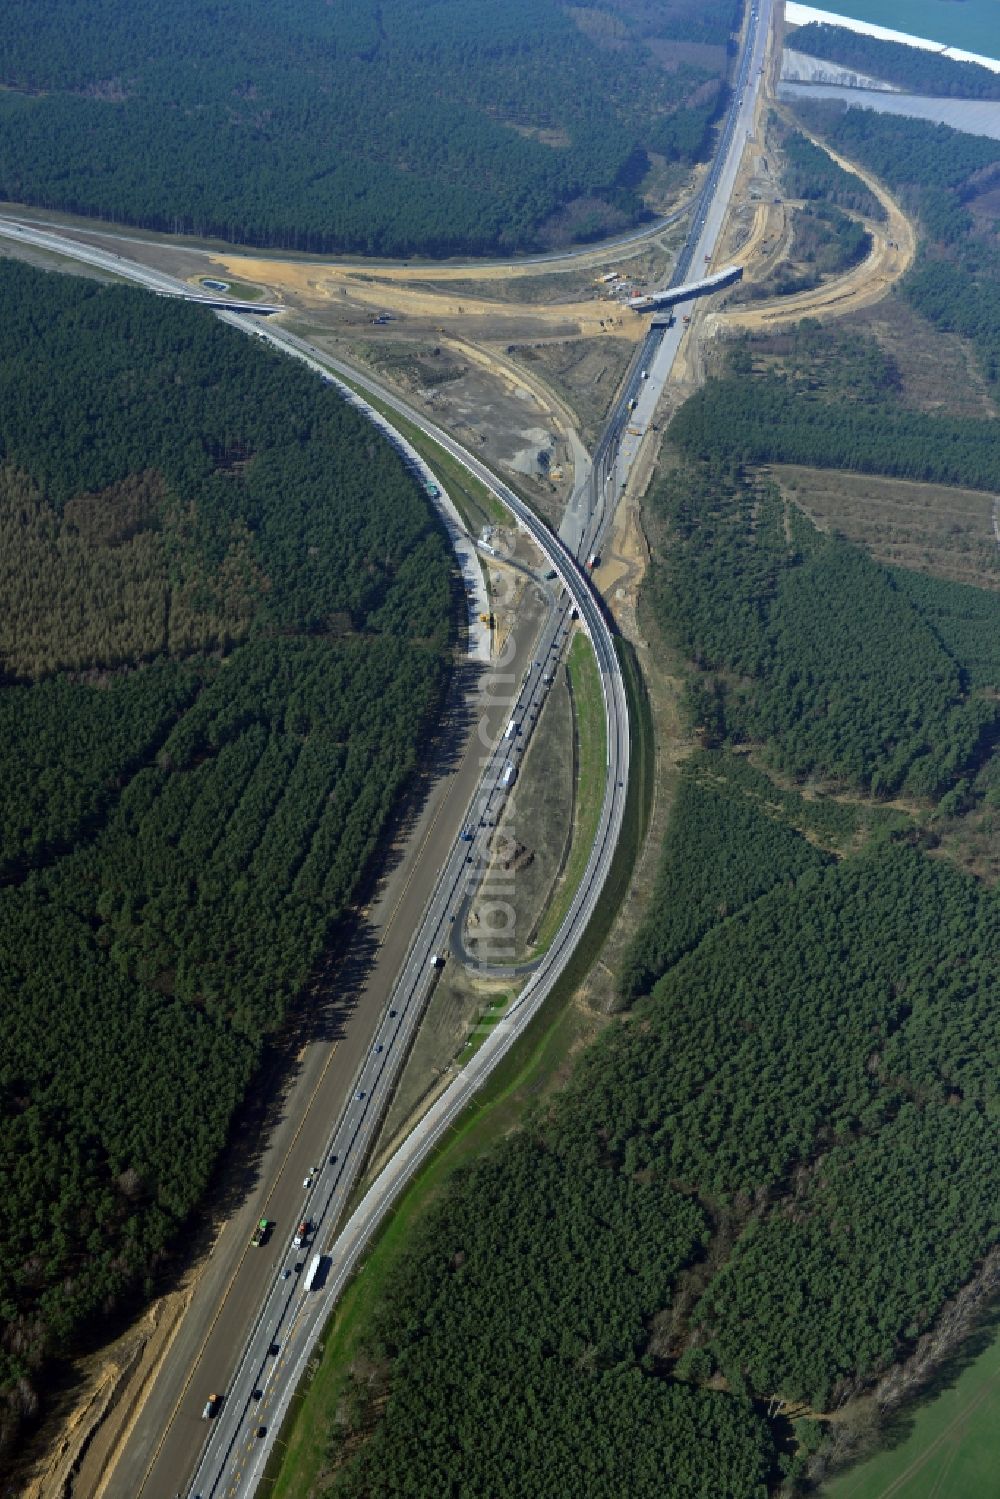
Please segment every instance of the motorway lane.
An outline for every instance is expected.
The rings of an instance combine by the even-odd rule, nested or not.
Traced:
[[[379,1176],[333,1248],[331,1289],[306,1293],[292,1263],[290,1276],[275,1279],[245,1350],[219,1419],[213,1425],[210,1450],[193,1493],[251,1493],[276,1424],[280,1421],[314,1337],[331,1306],[333,1290],[348,1276],[365,1242],[405,1181],[540,1005],[568,959],[599,897],[620,829],[628,764],[628,723],[624,692],[611,638],[582,577],[574,575],[570,551],[563,556],[533,515],[508,491],[502,496],[524,525],[547,549],[573,592],[598,658],[608,717],[608,778],[597,843],[567,920],[551,949],[512,1010]],[[428,954],[445,948],[449,906],[464,888],[466,845],[456,844],[395,991],[394,1016],[383,1013],[377,1049],[359,1057],[354,1090],[322,1169],[308,1190],[308,1214],[319,1218],[321,1245],[342,1209],[350,1189],[349,1157],[366,1151],[365,1127],[373,1134],[379,1111],[374,1105],[382,1079],[388,1079],[390,1055],[401,1057],[430,985]],[[194,1432],[188,1431],[174,1462],[167,1448],[175,1426],[161,1445],[158,1462],[174,1493],[179,1476],[187,1469]],[[504,491],[475,459],[409,409],[406,413],[495,489]],[[121,1468],[109,1493],[135,1494],[139,1491]],[[597,540],[608,519],[595,505],[589,520],[591,538]],[[611,442],[606,440],[595,467],[599,479],[607,475]],[[215,1323],[218,1328],[230,1304],[238,1310],[239,1297],[231,1291]],[[284,1179],[302,1164],[291,1150]],[[731,147],[740,104],[723,139]],[[105,258],[106,269],[122,274],[117,255]],[[302,1141],[302,1152],[318,1156],[314,1140]],[[490,768],[494,789],[503,767],[497,761]],[[531,696],[526,694],[519,712],[531,713]],[[264,334],[287,346],[289,335]],[[704,241],[705,217],[694,226]],[[258,1423],[266,1429],[262,1440],[255,1436]],[[66,252],[65,243],[47,247]],[[720,170],[732,154],[726,149]],[[528,693],[537,690],[529,678]]]
[[[129,1439],[107,1492],[110,1499],[173,1499],[207,1433],[199,1415],[209,1394],[229,1390],[236,1360],[266,1288],[284,1262],[285,1249],[306,1208],[329,1183],[318,1177],[311,1198],[302,1184],[312,1166],[325,1161],[332,1127],[356,1089],[355,1078],[368,1058],[391,991],[425,907],[429,888],[467,820],[466,810],[481,776],[482,740],[499,741],[510,714],[510,695],[537,652],[537,634],[546,610],[528,607],[518,625],[510,658],[482,676],[482,690],[472,699],[462,758],[456,772],[438,780],[413,839],[409,859],[396,870],[357,945],[381,943],[339,1042],[316,1042],[308,1048],[299,1077],[282,1110],[282,1119],[260,1165],[259,1178],[269,1186],[256,1192],[222,1233],[163,1371]],[[265,1248],[248,1249],[252,1227],[264,1213],[277,1224]],[[300,1125],[297,1118],[310,1093],[314,1094]],[[340,967],[351,968],[350,952]],[[480,714],[487,719],[480,738]]]
[[[305,1355],[326,1300],[296,1275],[295,1264],[305,1267],[315,1253],[327,1250],[358,1175],[358,1167],[369,1155],[400,1063],[415,1033],[437,973],[431,960],[446,952],[452,924],[471,880],[479,879],[477,848],[483,850],[508,794],[502,783],[504,767],[521,762],[521,741],[501,740],[491,755],[482,786],[466,824],[478,830],[472,845],[460,840],[448,858],[369,1052],[353,1081],[351,1097],[336,1131],[326,1144],[322,1163],[303,1210],[314,1226],[309,1254],[285,1260],[291,1275],[278,1274],[239,1363],[227,1386],[225,1406],[212,1425],[208,1446],[189,1489],[205,1498],[245,1493],[258,1449],[257,1429],[265,1427],[264,1438],[279,1419],[284,1380],[300,1355]],[[553,664],[561,644],[550,619],[528,668],[516,715],[536,714],[545,691],[544,677]]]
[[[594,646],[605,702],[607,729],[607,776],[597,835],[582,881],[556,939],[506,1015],[381,1171],[347,1224],[330,1246],[330,1281],[319,1291],[294,1290],[286,1303],[280,1280],[274,1283],[263,1315],[242,1356],[231,1395],[211,1431],[188,1494],[203,1499],[251,1495],[316,1338],[369,1239],[407,1181],[540,1008],[565,967],[595,909],[616,848],[624,810],[630,750],[627,701],[612,636],[586,576],[565,547],[507,485],[503,484],[472,454],[390,392],[282,331],[269,327],[263,335],[280,345],[295,347],[372,389],[439,443],[493,490],[539,544],[565,587]],[[405,1026],[432,979],[429,956],[444,952],[451,918],[460,910],[466,887],[466,845],[459,842],[441,876],[389,1007],[398,1011],[392,1020]],[[378,1115],[370,1090],[400,1049],[391,1033],[385,1039],[386,1050],[369,1057],[369,1070],[359,1075],[358,1090],[367,1096],[353,1099],[343,1125],[351,1152],[360,1160],[374,1138]],[[321,1248],[350,1194],[337,1137],[328,1154],[337,1154],[322,1184]],[[529,716],[546,688],[546,662],[554,662],[563,642],[554,640],[524,684],[514,714]],[[502,742],[485,776],[488,816],[498,809],[497,781],[511,755]],[[253,1390],[260,1388],[269,1419],[258,1421]],[[280,1345],[278,1355],[270,1355],[271,1337]],[[268,1386],[253,1383],[266,1371]]]
[[[219,1423],[199,1466],[191,1495],[248,1499],[254,1492],[268,1451],[324,1321],[370,1236],[404,1184],[462,1110],[545,998],[569,957],[599,894],[616,844],[623,798],[616,796],[627,780],[628,752],[627,710],[616,664],[606,654],[612,643],[589,598],[581,594],[577,602],[596,649],[608,714],[608,778],[598,840],[575,903],[554,947],[526,985],[518,1001],[476,1055],[393,1156],[331,1248],[331,1287],[326,1291],[300,1291],[281,1304],[281,1283],[277,1281],[266,1316],[288,1312],[288,1337],[280,1352],[281,1361],[263,1394],[268,1418],[257,1427],[252,1383],[268,1369],[268,1330],[262,1322],[247,1351],[243,1375],[251,1386],[237,1389],[230,1420]],[[734,91],[734,102],[695,222],[674,273],[675,284],[687,277],[693,256],[713,253],[744,144],[747,114],[752,110],[772,0],[755,0]],[[579,553],[598,547],[612,515],[622,461],[614,467],[615,419],[595,455],[592,511],[575,532],[570,521],[569,551]],[[680,343],[680,330],[653,330],[635,363],[618,409],[619,420],[628,419],[627,401],[643,399],[651,415]],[[450,885],[453,871],[446,871],[440,907],[433,901],[398,992],[406,998],[410,985],[420,986],[419,970],[431,952],[444,951],[449,900],[459,893],[459,884]],[[529,530],[536,529],[515,496],[503,496]],[[572,567],[564,566],[560,573],[573,588]],[[355,1106],[363,1112],[365,1100],[359,1095]],[[427,431],[429,424],[407,411]]]
[[[684,305],[678,304],[673,328],[651,325],[642,343],[637,346],[623,380],[618,399],[595,450],[591,470],[575,484],[558,532],[572,554],[581,560],[599,548],[599,539],[609,524],[673,366],[684,332]],[[715,158],[695,203],[691,227],[674,265],[669,284],[672,288],[697,277],[714,254],[744,148],[751,127],[775,0],[752,0],[728,113],[721,134]]]
[[[600,838],[568,919],[537,973],[476,1054],[390,1160],[332,1246],[319,1234],[315,1243],[330,1252],[329,1280],[320,1290],[309,1290],[299,1281],[289,1293],[278,1280],[242,1360],[228,1399],[187,1493],[206,1499],[245,1499],[254,1492],[264,1461],[327,1316],[374,1230],[405,1183],[455,1119],[540,1006],[574,950],[578,936],[592,915],[617,841],[622,788],[627,780],[628,730],[623,690],[612,711],[616,730],[609,742],[609,785]],[[451,861],[393,999],[397,1015],[380,1035],[387,1048],[393,1044],[395,1025],[404,1025],[410,998],[427,985],[427,955],[439,950],[448,929],[448,914],[461,898],[464,882],[461,855]],[[364,1132],[366,1097],[356,1096],[331,1147],[333,1154],[352,1149]],[[323,1222],[334,1223],[346,1197],[338,1179],[339,1161],[331,1163],[321,1199]],[[374,1087],[388,1051],[370,1054],[369,1067],[358,1077],[359,1095]]]
[[[609,777],[599,832],[594,851],[568,917],[535,976],[529,980],[521,995],[445,1093],[435,1102],[376,1179],[331,1248],[329,1280],[321,1292],[302,1293],[289,1326],[289,1340],[282,1351],[284,1363],[272,1385],[269,1407],[270,1423],[261,1441],[250,1435],[229,1446],[236,1460],[226,1465],[227,1454],[211,1454],[199,1471],[199,1483],[188,1492],[203,1499],[224,1494],[230,1499],[248,1499],[255,1491],[274,1431],[279,1427],[327,1317],[361,1256],[370,1237],[405,1184],[467,1106],[494,1066],[499,1062],[540,1007],[574,951],[577,940],[595,910],[617,841],[628,774],[628,721],[621,674],[610,672],[605,650],[614,648],[608,635],[596,639],[598,661],[609,696]]]
[[[624,806],[628,759],[628,722],[624,688],[611,637],[587,580],[574,565],[573,559],[527,506],[477,459],[452,439],[392,395],[290,334],[257,324],[252,331],[314,365],[318,357],[324,367],[338,369],[375,391],[430,435],[502,498],[527,532],[531,534],[570,591],[596,651],[604,691],[608,724],[608,780],[601,816],[599,836],[579,890],[559,936],[526,988],[532,1003],[526,1007],[520,1000],[506,1021],[496,1031],[463,1076],[459,1091],[470,1084],[477,1086],[491,1057],[502,1055],[555,982],[593,910],[613,854]],[[409,1027],[415,1025],[428,985],[428,952],[444,948],[445,908],[435,902],[452,902],[452,910],[457,910],[464,892],[467,854],[463,843],[457,843],[421,930],[422,956],[411,958],[401,984],[412,988],[412,997],[397,1011]],[[150,1482],[165,1480],[170,1486],[164,1493],[173,1492],[190,1462],[191,1431],[185,1434],[171,1418],[166,1434],[155,1447],[150,1441],[146,1451],[152,1451]],[[357,1146],[349,1152],[359,1166],[365,1150],[370,1146],[385,1099],[375,1106],[367,1088],[360,1088],[344,1119],[344,1126]],[[143,1427],[149,1439],[148,1422],[139,1420],[125,1460],[118,1467],[107,1493],[132,1496],[149,1491],[141,1476],[146,1470],[141,1438]],[[323,1221],[332,1222],[350,1193],[349,1173],[336,1162],[330,1162],[332,1180],[319,1179],[324,1205]],[[92,262],[103,253],[79,245],[32,231],[32,241],[43,240],[45,247]],[[219,1324],[230,1306],[245,1317],[249,1302],[231,1289],[213,1325],[213,1333],[231,1349],[232,1343]],[[224,1403],[221,1422],[212,1423],[224,1461],[236,1442],[223,1443],[229,1411],[238,1412],[238,1401]],[[529,672],[519,712],[532,713],[532,693],[544,691],[546,672],[540,687]],[[264,1322],[260,1320],[241,1361],[241,1369],[251,1370]],[[146,282],[146,272],[114,257],[110,269],[126,277],[135,268],[135,279]],[[406,1148],[395,1156],[380,1181],[406,1170]],[[496,784],[509,753],[492,764],[493,787],[487,795],[497,797]],[[166,1381],[161,1381],[153,1404],[164,1410]],[[249,332],[250,324],[223,311],[218,315]],[[172,1410],[178,1413],[190,1380],[186,1380]],[[177,1360],[169,1361],[175,1384],[182,1377]],[[402,1058],[404,1046],[396,1043],[392,1049],[393,1060]],[[370,1221],[374,1222],[389,1203],[385,1196]],[[387,1050],[376,1071],[386,1072]],[[160,278],[159,290],[166,291],[170,278]],[[189,294],[184,284],[176,282],[180,295]],[[217,1491],[221,1468],[213,1481],[212,1492]],[[444,1097],[449,1106],[455,1095],[451,1089]],[[269,1309],[276,1292],[273,1286],[267,1304]],[[178,1450],[170,1450],[178,1433]],[[25,232],[14,225],[15,237]],[[291,1393],[284,1387],[281,1394],[287,1399]],[[405,1041],[402,1031],[395,1041]]]

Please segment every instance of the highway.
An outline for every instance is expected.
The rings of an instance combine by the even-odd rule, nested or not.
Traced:
[[[598,447],[583,504],[571,507],[562,536],[556,538],[515,493],[456,441],[386,389],[283,329],[220,307],[218,315],[325,373],[365,387],[445,449],[500,498],[556,571],[563,595],[544,626],[508,710],[519,731],[512,739],[498,738],[495,720],[482,742],[481,776],[461,819],[461,832],[440,859],[440,871],[383,1010],[348,1086],[339,1089],[344,1102],[320,1149],[313,1148],[296,1212],[274,1227],[269,1248],[245,1252],[268,1266],[260,1302],[244,1311],[240,1344],[230,1349],[225,1378],[205,1389],[188,1376],[169,1422],[183,1424],[182,1440],[156,1445],[145,1467],[119,1463],[106,1489],[109,1499],[153,1499],[179,1492],[202,1499],[251,1495],[323,1325],[373,1234],[400,1192],[540,1008],[570,959],[600,897],[620,834],[629,772],[629,725],[625,690],[610,629],[580,559],[601,546],[620,486],[630,400],[651,411],[674,358],[663,329],[650,329]],[[450,929],[471,886],[483,872],[491,826],[516,790],[516,776],[555,665],[563,652],[574,608],[594,647],[604,697],[607,737],[607,773],[598,829],[581,882],[558,934],[508,1011],[381,1171],[344,1226],[337,1227],[367,1158],[450,940]],[[713,250],[743,143],[763,40],[774,0],[758,0],[753,8],[729,117],[672,282],[681,284],[695,254]],[[47,230],[0,220],[0,234],[98,266],[162,294],[193,297],[189,285]],[[195,1453],[198,1412],[213,1389],[225,1395],[212,1421],[201,1424],[205,1444]],[[308,1246],[296,1250],[290,1239],[300,1217],[309,1220]],[[318,1253],[324,1257],[321,1281],[307,1288],[307,1267]]]
[[[446,861],[390,999],[376,1042],[355,1078],[347,1107],[328,1140],[302,1212],[316,1223],[310,1252],[325,1251],[326,1271],[323,1287],[308,1291],[302,1278],[303,1255],[291,1253],[274,1280],[213,1422],[188,1493],[202,1497],[252,1495],[273,1441],[320,1330],[370,1237],[406,1183],[538,1011],[567,964],[600,896],[618,842],[628,782],[629,736],[627,701],[612,635],[586,575],[571,554],[516,494],[444,431],[367,378],[362,382],[449,451],[504,502],[546,556],[565,594],[558,608],[550,614],[511,706],[510,718],[519,732],[484,749],[482,781],[466,817],[461,835]],[[451,930],[469,891],[485,871],[490,832],[517,786],[504,786],[508,766],[516,776],[556,664],[565,646],[573,607],[594,646],[604,695],[608,751],[606,784],[597,836],[583,877],[560,931],[516,1000],[479,1049],[390,1160],[340,1233],[331,1237],[376,1134],[401,1065],[437,974],[434,964],[449,951]],[[359,376],[286,332],[269,326],[262,336],[359,382]]]
[[[677,320],[669,327],[653,322],[631,361],[614,409],[594,452],[591,470],[573,492],[560,527],[560,535],[574,555],[582,558],[598,548],[598,541],[625,485],[672,369],[686,329],[683,321],[684,305],[677,305]],[[677,287],[698,278],[714,257],[742,155],[751,131],[775,0],[752,0],[729,107],[714,159],[694,207],[690,229],[672,270],[669,287]]]
[[[629,732],[625,690],[611,633],[587,576],[566,547],[516,494],[455,440],[385,388],[284,330],[219,308],[220,318],[305,362],[326,377],[339,376],[366,388],[437,442],[500,498],[540,549],[565,592],[561,604],[545,624],[519,687],[512,694],[509,711],[521,730],[514,741],[484,741],[480,787],[462,822],[472,841],[459,836],[448,853],[380,1023],[373,1049],[361,1060],[342,1111],[310,1174],[300,1212],[315,1223],[310,1249],[330,1247],[330,1272],[324,1288],[307,1292],[290,1243],[295,1223],[282,1222],[282,1267],[268,1283],[233,1374],[224,1381],[226,1399],[211,1425],[189,1494],[211,1495],[250,1493],[310,1346],[369,1237],[405,1182],[540,1007],[569,960],[603,887],[620,831],[628,780]],[[372,1145],[436,973],[431,958],[447,953],[449,930],[471,884],[484,870],[489,829],[512,790],[503,784],[508,764],[516,774],[568,632],[570,611],[575,609],[594,646],[604,694],[608,752],[606,785],[597,837],[580,885],[558,935],[509,1012],[381,1174],[335,1244],[326,1245]],[[0,219],[0,234],[99,267],[161,294],[190,297],[190,288],[183,282],[51,232]],[[164,1465],[162,1438],[143,1469],[143,1450],[118,1466],[106,1490],[111,1499],[174,1494],[184,1475],[176,1471],[177,1446]],[[200,1408],[214,1388],[193,1390],[190,1378],[184,1385],[185,1403]],[[171,1419],[192,1413],[175,1407]],[[393,438],[405,451],[407,443],[397,432]]]
[[[555,545],[548,530],[516,496],[449,436],[396,398],[392,405],[460,460],[506,503],[554,565],[593,643],[605,696],[608,737],[608,772],[598,834],[581,885],[559,934],[515,1002],[482,1046],[395,1153],[331,1244],[316,1236],[325,1251],[323,1288],[289,1292],[283,1304],[280,1279],[274,1283],[278,1301],[267,1306],[203,1453],[189,1494],[195,1499],[248,1499],[256,1490],[269,1450],[328,1316],[371,1237],[402,1190],[544,1002],[569,959],[603,887],[620,831],[629,756],[627,705],[609,631],[578,561],[599,548],[611,519],[621,480],[623,428],[634,423],[640,400],[651,417],[678,348],[682,329],[651,328],[597,449],[584,492],[589,503],[573,512]],[[683,285],[695,255],[712,258],[752,117],[773,0],[755,0],[751,9],[730,113],[688,237],[670,284]],[[468,854],[460,843],[442,876],[403,974],[394,1023],[400,1018],[404,995],[418,1016],[424,1003],[418,996],[433,982],[432,958],[447,951],[451,923],[459,916],[471,883],[465,859],[476,857],[503,796],[502,773],[526,741],[518,736],[497,746],[487,767],[480,799],[468,823],[476,841]],[[547,662],[557,656],[566,624],[565,608],[543,635],[538,666],[530,673],[512,716],[516,725],[528,727],[537,708]],[[274,1314],[282,1312],[286,1336],[269,1338]],[[355,1138],[350,1110],[342,1125],[352,1148]],[[265,337],[286,340],[284,331],[268,327]],[[339,1132],[331,1143],[331,1155],[341,1156]],[[377,1073],[384,1050],[370,1059]],[[322,1220],[336,1223],[335,1210]],[[359,1091],[367,1092],[362,1072]],[[358,378],[340,365],[340,373]]]

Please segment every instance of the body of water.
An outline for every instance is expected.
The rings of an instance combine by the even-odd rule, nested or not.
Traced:
[[[817,8],[830,11],[836,15],[892,29],[896,31],[995,59],[1000,58],[1000,0],[813,0]]]

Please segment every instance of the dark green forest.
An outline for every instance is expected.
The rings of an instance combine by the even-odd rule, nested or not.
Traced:
[[[377,1313],[329,1451],[340,1468],[329,1495],[549,1493],[568,1480],[583,1495],[664,1493],[748,1499],[804,1476],[832,1413],[911,1347],[997,1239],[996,1086],[988,1059],[997,1044],[994,957],[1000,934],[998,897],[883,831],[865,849],[836,860],[815,851],[789,825],[810,826],[811,804],[761,789],[760,777],[721,754],[701,758],[678,792],[680,835],[670,838],[650,921],[665,920],[664,945],[637,987],[635,1010],[582,1056],[568,1085],[515,1136],[453,1182],[425,1219]],[[690,873],[705,920],[671,936],[669,903]],[[730,865],[756,868],[756,879],[741,886]],[[782,1402],[799,1402],[794,1422],[783,1415]],[[357,1453],[357,1432],[373,1433]]]
[[[518,250],[598,236],[644,216],[640,186],[654,156],[685,163],[704,155],[718,104],[727,43],[740,0],[607,0],[583,10],[550,0],[441,0],[431,8],[414,0],[358,0],[349,7],[312,0],[225,0],[207,9],[191,0],[140,10],[126,0],[94,0],[83,9],[72,0],[9,0],[0,42],[0,197],[159,229],[316,252],[343,251],[399,255]],[[718,49],[692,62],[670,52],[674,42],[698,42]]]
[[[955,61],[928,50],[881,39],[838,26],[813,22],[788,32],[788,45],[808,55],[841,64],[846,67],[895,84],[910,92],[942,97],[999,100],[1000,96],[1000,76],[979,64]]]
[[[995,420],[933,415],[911,409],[900,399],[898,371],[874,339],[863,335],[831,332],[805,321],[794,334],[735,344],[725,373],[709,379],[679,411],[670,426],[671,439],[687,454],[708,461],[714,454],[736,463],[757,464],[785,462],[991,490],[1000,488],[1000,431]]]
[[[682,766],[682,788],[665,833],[660,870],[644,920],[632,941],[618,972],[620,997],[628,1004],[651,990],[654,983],[719,922],[777,886],[791,888],[803,874],[824,868],[834,856],[852,851],[873,831],[887,832],[906,825],[906,817],[889,809],[818,796],[806,801],[796,792],[781,788],[744,755],[700,749]],[[689,704],[695,716],[713,707],[717,692],[690,687]]]
[[[773,765],[799,779],[817,776],[843,781],[882,796],[902,790],[921,798],[939,798],[982,764],[1000,734],[1000,710],[993,694],[973,689],[963,665],[888,572],[848,543],[821,533],[768,483],[737,480],[717,469],[688,467],[663,480],[654,500],[671,525],[672,544],[652,575],[653,604],[664,632],[705,674],[698,686],[697,716],[706,741],[762,742]]]
[[[0,632],[0,969],[4,1040],[0,1074],[0,1176],[7,1213],[0,1255],[0,1383],[5,1441],[34,1409],[45,1362],[144,1284],[204,1191],[249,1083],[291,1009],[315,1003],[318,964],[351,902],[437,712],[447,679],[453,617],[448,544],[402,459],[316,377],[199,310],[128,289],[109,288],[0,263],[0,522],[5,618]]]
[[[891,574],[896,588],[910,598],[950,654],[958,660],[971,686],[1000,690],[1000,600],[994,592],[901,569],[892,569]]]
[[[840,537],[823,534],[746,463],[782,458],[1000,488],[1000,456],[990,422],[927,417],[902,405],[898,370],[874,339],[811,327],[735,348],[729,373],[683,407],[670,430],[682,452],[651,494],[659,525],[647,596],[663,637],[688,660],[688,713],[702,745],[679,770],[656,886],[618,974],[622,1015],[578,1059],[568,1084],[535,1105],[524,1126],[447,1183],[390,1276],[329,1438],[329,1499],[456,1494],[663,1494],[733,1499],[813,1491],[831,1452],[850,1453],[875,1419],[880,1378],[934,1331],[950,1298],[976,1277],[1000,1233],[996,1131],[1000,893],[940,858],[933,829],[988,783],[1000,729],[1000,607],[997,596],[880,566]],[[977,146],[960,163],[913,178],[913,199],[957,212]],[[884,805],[902,792],[909,810]]]
[[[662,477],[653,498],[668,531],[650,577],[652,604],[667,639],[690,659],[689,711],[706,744],[681,767],[654,892],[618,973],[621,1000],[630,1010],[578,1059],[568,1085],[534,1108],[522,1130],[453,1178],[423,1219],[371,1324],[330,1441],[328,1499],[434,1494],[663,1493],[733,1499],[809,1491],[832,1457],[856,1451],[869,1419],[864,1396],[934,1328],[944,1305],[976,1274],[1000,1233],[995,1142],[999,893],[929,854],[920,819],[876,799],[901,787],[950,811],[994,762],[1000,679],[1000,608],[996,596],[881,567],[841,539],[821,535],[769,485],[719,463],[686,463]],[[880,386],[885,373],[872,349],[870,380]]]
[[[855,174],[847,171],[799,131],[785,127],[780,117],[772,117],[771,129],[775,131],[785,158],[781,181],[789,198],[817,201],[856,211],[871,219],[884,222],[887,214],[882,203]]]

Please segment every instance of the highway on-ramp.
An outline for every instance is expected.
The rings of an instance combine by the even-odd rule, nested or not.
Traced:
[[[191,1410],[183,1411],[190,1437],[185,1456],[173,1445],[169,1472],[159,1463],[162,1443],[138,1483],[136,1469],[119,1464],[105,1492],[113,1499],[163,1495],[248,1496],[254,1492],[269,1451],[325,1320],[373,1234],[401,1190],[539,1009],[572,956],[601,895],[620,832],[628,779],[629,728],[624,686],[610,629],[578,559],[602,541],[618,494],[624,420],[641,398],[655,405],[651,366],[664,341],[662,329],[651,330],[599,446],[586,501],[573,512],[580,524],[561,540],[472,454],[396,396],[282,329],[226,310],[219,299],[219,315],[333,376],[364,386],[432,438],[500,497],[556,571],[563,595],[512,698],[510,713],[520,732],[511,740],[485,735],[479,784],[462,818],[462,832],[442,855],[441,868],[392,991],[358,1060],[345,1102],[304,1178],[298,1216],[308,1221],[305,1245],[293,1246],[291,1219],[273,1230],[264,1295],[244,1322],[250,1329],[230,1360],[220,1409],[202,1429],[208,1435],[195,1462]],[[571,609],[593,643],[601,682],[607,729],[607,771],[598,831],[582,881],[554,942],[500,1022],[387,1163],[343,1227],[336,1229],[372,1144],[449,939],[450,927],[482,865],[491,827],[506,800],[516,795],[516,776],[525,744],[567,634]],[[674,281],[687,277],[693,256],[715,243],[738,158],[773,0],[754,0],[731,109]],[[120,256],[29,225],[0,223],[0,234],[86,261],[164,294],[192,297],[189,285],[124,261]],[[211,1391],[189,1389],[184,1390],[186,1404],[203,1402]],[[319,1255],[320,1274],[309,1273]]]
[[[450,924],[486,863],[486,845],[504,802],[516,793],[516,774],[569,631],[571,610],[593,642],[603,690],[607,735],[607,774],[599,828],[586,870],[561,929],[514,1005],[380,1176],[332,1249],[326,1285],[306,1291],[305,1257],[290,1244],[298,1220],[281,1224],[280,1256],[242,1350],[238,1351],[192,1487],[171,1444],[169,1473],[163,1470],[161,1441],[144,1469],[120,1461],[106,1490],[109,1496],[167,1495],[182,1489],[191,1494],[249,1493],[294,1388],[287,1375],[299,1370],[337,1291],[398,1190],[537,1011],[564,968],[597,903],[619,835],[628,779],[629,735],[625,689],[611,632],[585,572],[549,528],[474,455],[391,393],[285,331],[219,308],[219,316],[335,378],[363,384],[422,430],[497,494],[538,546],[558,580],[562,598],[544,626],[522,679],[509,696],[509,716],[519,731],[513,739],[484,740],[481,778],[459,835],[448,853],[367,1055],[361,1059],[343,1109],[315,1165],[303,1178],[302,1217],[310,1220],[309,1247],[313,1254],[326,1247],[371,1147],[437,970],[431,960],[447,952]],[[119,256],[28,225],[0,221],[0,234],[132,278],[133,265]],[[134,279],[161,294],[190,296],[186,284],[137,266]],[[200,1408],[214,1390],[194,1390],[187,1381],[183,1400]]]
[[[512,491],[491,477],[491,485],[548,555],[567,591],[567,600],[543,633],[540,649],[514,704],[512,722],[525,727],[535,717],[563,643],[570,600],[593,643],[601,679],[607,723],[607,776],[598,833],[582,880],[558,935],[519,995],[471,1059],[392,1156],[342,1230],[330,1241],[356,1175],[344,1163],[364,1161],[381,1117],[380,1087],[391,1088],[395,1059],[403,1055],[449,940],[450,924],[461,907],[479,853],[506,798],[516,795],[516,781],[505,787],[509,769],[516,773],[525,736],[504,737],[486,757],[485,774],[465,829],[473,842],[460,838],[439,879],[413,943],[376,1044],[356,1080],[353,1096],[331,1137],[308,1207],[318,1226],[310,1248],[323,1254],[323,1285],[312,1288],[297,1274],[276,1278],[230,1384],[188,1492],[202,1497],[252,1495],[271,1444],[324,1322],[372,1234],[405,1183],[438,1142],[543,1003],[571,957],[593,913],[613,858],[623,815],[629,764],[629,726],[624,686],[612,636],[587,579],[570,556]]]

